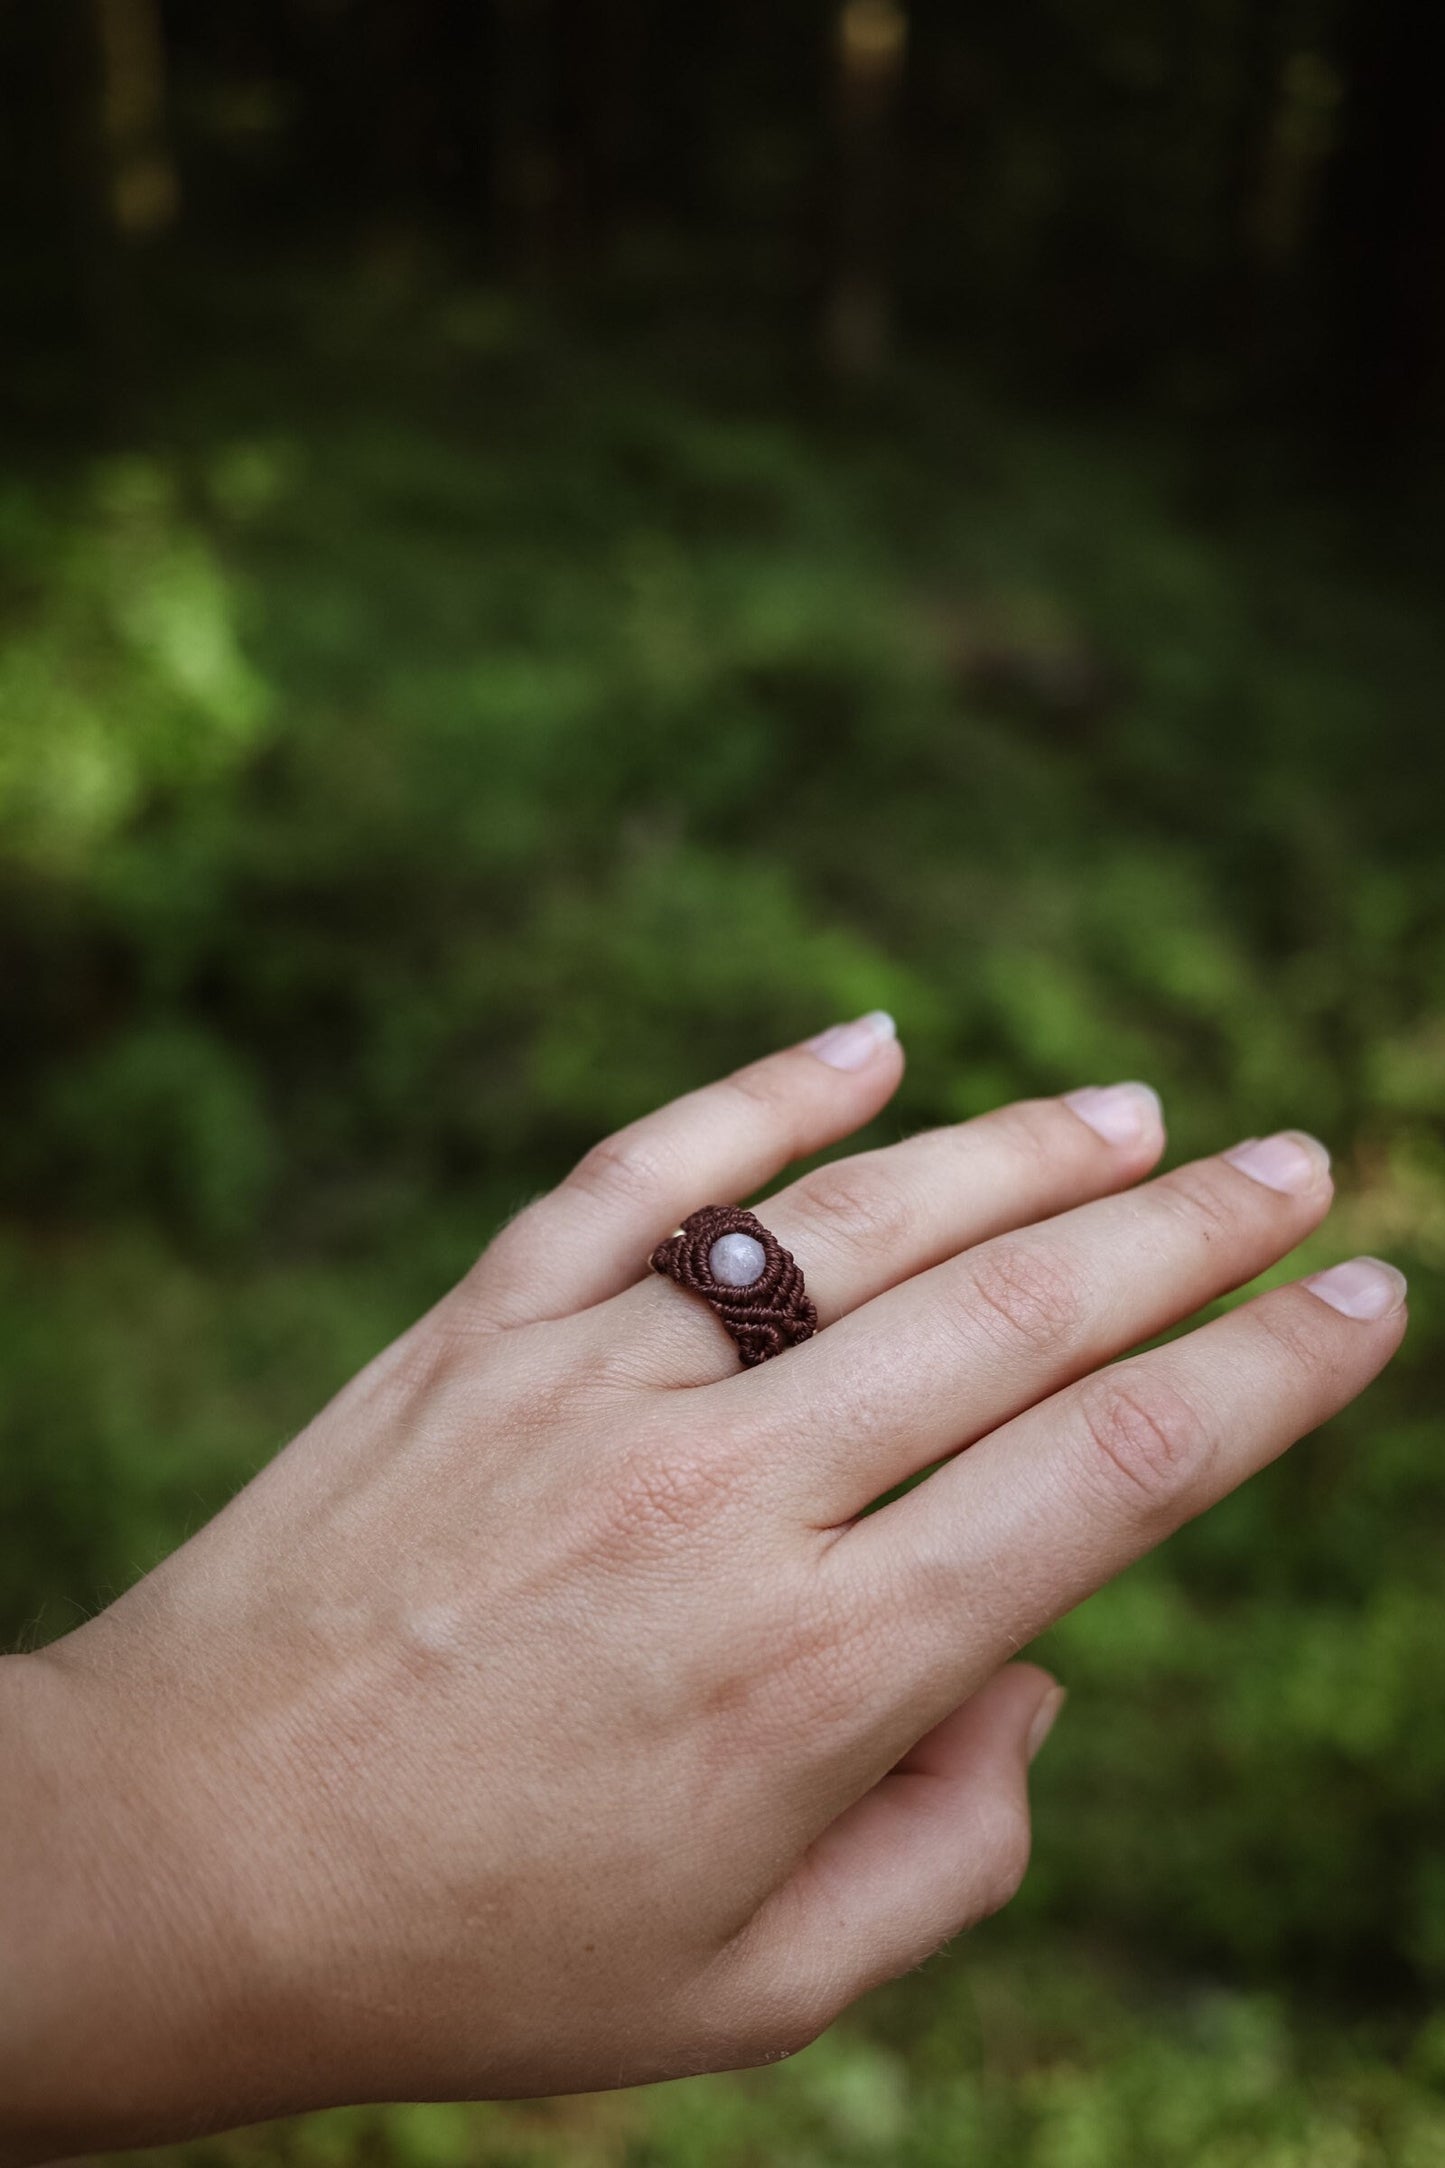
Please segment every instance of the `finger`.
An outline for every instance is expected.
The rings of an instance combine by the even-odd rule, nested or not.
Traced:
[[[1292,1133],[1180,1168],[1128,1193],[1106,1198],[982,1245],[856,1311],[827,1335],[772,1366],[769,1423],[795,1442],[787,1464],[803,1509],[825,1524],[851,1518],[888,1489],[1088,1371],[1189,1316],[1203,1304],[1248,1281],[1295,1246],[1323,1218],[1331,1200],[1328,1153],[1314,1140]]]
[[[794,1160],[834,1143],[874,1117],[898,1086],[904,1066],[892,1019],[880,1010],[757,1061],[634,1122],[595,1146],[557,1188],[527,1207],[498,1234],[463,1286],[491,1322],[511,1325],[560,1316],[601,1301],[644,1273],[651,1248],[695,1207],[747,1195]]]
[[[844,1158],[806,1174],[758,1207],[760,1217],[802,1266],[823,1327],[886,1290],[979,1241],[1137,1181],[1157,1161],[1165,1136],[1156,1093],[1134,1082],[1053,1099],[1018,1103],[964,1123],[923,1133],[889,1147]],[[707,1305],[654,1277],[628,1289],[606,1313],[605,1330],[635,1339],[647,1383],[675,1387],[728,1377],[738,1370],[737,1351]]]
[[[868,1597],[884,1622],[908,1617],[908,1647],[895,1649],[894,1692],[912,1727],[949,1707],[1044,1627],[1354,1399],[1390,1360],[1406,1330],[1405,1286],[1394,1267],[1359,1258],[1294,1285],[1263,1295],[1172,1343],[1113,1365],[1022,1415],[833,1542],[825,1556],[825,1572],[843,1579],[824,1595],[866,1633]],[[876,1751],[888,1748],[890,1713]]]
[[[1063,1692],[1047,1673],[1030,1664],[1011,1664],[930,1732],[880,1782],[823,1833],[788,1880],[767,1900],[745,1936],[746,1961],[782,1997],[820,1998],[826,2007],[809,2013],[814,2031],[865,1990],[918,1964],[955,1934],[1001,1908],[1019,1888],[1029,1855],[1028,1770],[1063,1702]]]

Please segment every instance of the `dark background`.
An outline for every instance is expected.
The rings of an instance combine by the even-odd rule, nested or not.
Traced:
[[[1416,1323],[1400,1365],[1353,1411],[1049,1637],[1073,1698],[1039,1771],[1037,1864],[1017,1906],[783,2070],[592,2102],[338,2115],[191,2149],[223,2162],[673,2168],[897,2162],[946,2168],[1430,2168],[1445,2158],[1440,1342],[1445,1231],[1440,509],[1445,493],[1445,32],[1440,11],[1380,0],[1050,0],[1035,7],[457,0],[14,0],[0,11],[0,167],[7,217],[0,557],[0,1627],[15,1646],[52,1637],[182,1538],[467,1261],[498,1220],[607,1128],[741,1058],[876,1003],[899,1016],[911,1074],[879,1137],[1029,1093],[1142,1074],[1164,1091],[1176,1157],[1298,1122],[1335,1148],[1341,1204],[1302,1262],[1378,1249],[1411,1273]]]

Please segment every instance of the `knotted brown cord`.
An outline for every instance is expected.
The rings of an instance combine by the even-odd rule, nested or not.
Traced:
[[[711,1205],[691,1213],[678,1232],[657,1246],[650,1258],[650,1268],[706,1299],[734,1339],[743,1365],[753,1366],[811,1337],[817,1328],[816,1308],[805,1292],[803,1274],[792,1256],[749,1210],[735,1206]],[[765,1265],[759,1278],[748,1286],[727,1286],[714,1279],[709,1266],[710,1250],[720,1238],[733,1232],[753,1237],[764,1251]]]

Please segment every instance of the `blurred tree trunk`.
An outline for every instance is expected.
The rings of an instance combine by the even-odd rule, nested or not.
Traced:
[[[547,279],[555,268],[562,187],[562,167],[556,133],[553,90],[559,0],[496,0],[493,97],[495,157],[494,192],[502,261],[511,273],[529,284]]]
[[[1257,0],[1239,17],[1237,58],[1239,89],[1232,121],[1226,133],[1220,164],[1220,279],[1218,328],[1226,343],[1247,363],[1268,325],[1270,289],[1288,244],[1276,208],[1278,192],[1276,172],[1288,44],[1287,0]]]
[[[641,62],[646,37],[640,0],[560,0],[559,35],[560,110],[559,137],[566,150],[559,169],[560,242],[567,256],[583,270],[593,269],[608,251],[621,217],[638,118]]]
[[[179,188],[167,131],[165,49],[158,0],[92,0],[101,66],[101,130],[106,156],[106,181],[109,217],[114,230],[127,240],[142,240],[171,226],[179,208]]]
[[[102,210],[103,179],[98,120],[98,57],[93,49],[91,0],[52,0],[48,9],[0,9],[0,180],[10,218],[6,272],[7,324],[6,360],[20,363],[37,354],[36,390],[46,392],[58,353],[75,360],[96,343],[96,263],[109,232]]]
[[[145,372],[143,295],[139,265],[140,245],[161,235],[175,220],[180,196],[167,125],[166,56],[158,0],[57,0],[50,11],[64,92],[49,109],[48,126],[59,142],[59,165],[69,209],[61,224],[74,310],[81,330],[70,358],[86,371],[95,419],[113,423]]]
[[[1301,26],[1301,8],[1290,0],[1257,0],[1240,21],[1237,115],[1223,161],[1221,273],[1217,333],[1238,387],[1265,397],[1284,395],[1294,407],[1305,290],[1318,233],[1320,196],[1336,134],[1342,86],[1339,75],[1308,32],[1318,27],[1312,21]]]
[[[442,0],[408,0],[405,6],[392,5],[390,0],[374,0],[365,19],[367,76],[372,110],[373,207],[383,233],[390,227],[394,238],[421,220],[444,132],[440,95],[446,78],[441,56]]]
[[[865,380],[877,376],[887,360],[892,334],[892,215],[895,192],[897,116],[908,33],[907,15],[901,0],[841,0],[834,21],[834,75],[838,156],[832,272],[824,319],[824,356],[831,373],[846,380]]]

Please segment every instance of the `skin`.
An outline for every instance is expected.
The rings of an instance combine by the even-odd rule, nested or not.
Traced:
[[[1041,1629],[1352,1399],[1392,1357],[1405,1325],[1400,1276],[1368,1263],[1258,1297],[1160,1349],[1114,1360],[1281,1258],[1324,1218],[1332,1192],[1323,1148],[1290,1136],[1148,1179],[1165,1142],[1152,1097],[1136,1088],[1021,1105],[807,1173],[758,1209],[805,1266],[823,1330],[809,1343],[748,1372],[707,1306],[644,1270],[650,1247],[698,1203],[746,1198],[880,1111],[903,1071],[895,1039],[868,1021],[757,1063],[624,1129],[506,1226],[463,1282],[363,1372],[213,1521],[111,1607],[53,1646],[0,1664],[0,2156],[12,2162],[152,2141],[348,2100],[545,2095],[767,2061],[799,2049],[868,1987],[909,1967],[1010,1898],[1028,1860],[1027,1767],[1063,1697],[1047,1673],[1012,1658]],[[862,1519],[872,1500],[935,1463],[925,1483]]]

